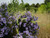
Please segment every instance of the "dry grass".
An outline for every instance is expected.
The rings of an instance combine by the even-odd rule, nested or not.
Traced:
[[[38,38],[50,38],[50,14],[34,14],[34,15],[39,17],[38,22],[38,24],[40,27]]]

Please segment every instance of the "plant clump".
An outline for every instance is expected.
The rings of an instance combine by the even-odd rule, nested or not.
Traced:
[[[15,17],[16,16],[11,15],[13,16],[9,15],[9,13],[7,11],[7,5],[5,4],[3,4],[0,9],[0,38],[37,38],[37,36],[36,36],[38,32],[39,27],[36,21],[37,19],[38,21],[38,17],[33,16],[32,17],[30,12],[29,10],[26,14],[25,12],[25,15],[21,15],[19,19],[17,21]]]

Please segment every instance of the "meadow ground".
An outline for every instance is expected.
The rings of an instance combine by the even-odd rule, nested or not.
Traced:
[[[33,15],[39,17],[37,23],[38,21],[38,24],[40,28],[38,38],[50,38],[50,14],[35,14]]]

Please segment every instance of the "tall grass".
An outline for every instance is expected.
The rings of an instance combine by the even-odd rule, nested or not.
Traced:
[[[39,17],[38,22],[38,24],[40,28],[38,38],[50,38],[50,14],[48,14],[44,13],[46,14],[34,14],[34,15]]]

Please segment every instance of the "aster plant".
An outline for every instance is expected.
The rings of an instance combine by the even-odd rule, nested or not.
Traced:
[[[19,19],[18,20],[18,24],[19,28],[18,26],[19,30],[18,28],[19,34],[14,37],[20,36],[20,38],[37,38],[38,31],[39,27],[36,21],[37,19],[38,21],[38,17],[33,16],[32,17],[30,12],[29,10],[26,14],[25,12],[25,15],[21,15]]]
[[[31,14],[29,10],[26,14],[25,12],[25,15],[18,16],[20,17],[17,21],[15,17],[15,16],[12,15],[12,16],[8,14],[7,9],[7,5],[5,4],[3,4],[0,9],[0,38],[37,38],[37,36],[36,36],[38,32],[39,27],[36,21],[38,18],[39,17],[31,16]]]
[[[17,23],[17,21],[14,16],[9,16],[8,12],[7,11],[7,6],[8,5],[4,4],[2,6],[1,4],[0,13],[0,38],[8,38],[12,38],[14,34],[15,35],[17,33],[16,29],[18,28]],[[10,37],[10,36],[11,36],[12,37]]]

